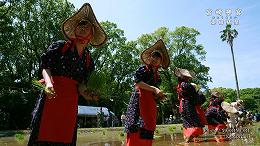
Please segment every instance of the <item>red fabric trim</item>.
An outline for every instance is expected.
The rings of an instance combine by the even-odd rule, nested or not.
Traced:
[[[66,49],[71,48],[73,51],[75,44],[76,43],[72,43],[75,41],[71,40],[70,40],[66,41],[66,42],[61,50],[61,51],[63,54],[68,50]]]
[[[56,93],[56,97],[51,99],[46,98],[44,105],[44,107],[41,118],[38,139],[38,141],[63,142],[66,143],[70,143],[72,142],[73,134],[75,129],[77,113],[77,103],[78,99],[77,86],[77,81],[70,79],[66,77],[57,76],[53,76],[53,80],[54,82],[53,86]]]
[[[86,66],[88,69],[91,65],[91,59],[89,51],[86,55],[86,62],[85,60],[86,64]]]
[[[182,109],[183,105],[182,102],[182,98],[180,94],[181,94],[182,90],[181,86],[181,82],[179,82],[176,89],[177,90],[178,98],[179,102],[180,100],[179,113],[183,112],[183,107]]]
[[[179,113],[182,113],[183,111],[183,107],[182,109],[183,105],[182,100],[180,100],[179,111]]]
[[[126,142],[126,146],[152,146],[152,144],[153,140],[143,139],[140,138],[140,133],[138,132],[136,133],[127,133]]]
[[[148,73],[149,69],[149,66],[147,64],[146,66],[146,70]]]
[[[66,41],[66,42],[63,47],[61,51],[63,54],[69,49],[67,48],[70,48],[72,52],[73,51],[74,51],[76,43],[79,42],[80,42],[80,40],[75,38],[71,38],[70,40]],[[83,51],[80,55],[79,53],[79,57],[81,58],[83,53]]]
[[[77,41],[80,41],[77,39],[73,39],[66,41],[66,42],[63,47],[61,51],[63,53],[64,53],[69,49],[67,48],[71,48],[71,51],[74,51],[75,45]],[[91,65],[91,59],[89,51],[86,55],[85,62],[86,62],[86,66],[88,69]],[[79,56],[81,58],[83,54],[82,52]]]
[[[158,70],[158,68],[156,68],[154,74],[153,73],[154,77],[154,82],[158,82],[157,81],[159,77]]]
[[[148,130],[154,131],[156,127],[156,122],[157,110],[157,106],[155,101],[153,97],[153,92],[142,89],[139,89],[140,93],[139,102],[140,115],[141,117],[144,121],[144,127],[147,131]]]
[[[155,73],[152,69],[153,74],[153,78],[154,82],[158,82],[157,81],[159,78],[158,67],[155,69]],[[146,65],[146,71],[149,71],[149,65]],[[154,68],[150,66],[151,69]]]
[[[203,129],[200,127],[193,127],[191,128],[184,128],[183,131],[183,135],[186,137],[190,137],[191,136],[196,137],[203,134]]]

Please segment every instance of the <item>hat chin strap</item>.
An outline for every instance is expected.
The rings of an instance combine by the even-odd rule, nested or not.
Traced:
[[[156,65],[152,65],[152,66],[155,70],[159,70],[157,69],[161,66],[160,65],[154,66]]]
[[[90,42],[89,35],[85,37],[82,37],[70,38],[65,44],[62,49],[62,53],[65,53],[68,48],[71,48],[71,50],[74,50],[75,45],[79,42],[82,44],[86,44]]]
[[[159,66],[154,66],[155,70],[154,71],[154,81],[156,82],[158,79],[159,78],[158,71]]]
[[[86,44],[90,42],[89,35],[85,37],[82,37],[76,36],[75,41],[74,39],[75,43],[80,42],[82,44]]]
[[[91,41],[91,37],[92,39],[94,35],[93,31],[92,33],[89,33],[86,37],[78,36],[77,36],[75,32],[75,36],[77,38],[74,38],[74,42],[75,41],[74,43],[78,43],[79,42],[82,44],[86,44],[90,42]]]

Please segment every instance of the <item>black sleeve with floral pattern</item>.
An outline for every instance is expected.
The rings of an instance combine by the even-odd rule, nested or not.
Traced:
[[[55,42],[50,45],[47,49],[47,50],[41,57],[41,64],[40,68],[45,69],[51,69],[55,68],[56,63],[57,64],[59,57],[60,59],[61,53],[61,49],[65,43],[66,42],[61,40],[56,42]]]
[[[158,78],[156,79],[154,78],[154,74],[151,67],[147,66],[142,66],[140,67],[139,67],[136,71],[134,75],[134,82],[137,83],[141,82],[142,80],[145,84],[146,83],[150,85],[158,87],[159,86],[161,82],[161,79],[158,73]]]
[[[183,82],[181,83],[182,93],[181,92],[182,96],[191,97],[193,97],[197,95],[196,92],[195,88],[188,82]]]
[[[57,41],[52,44],[48,47],[47,52],[42,55],[41,58],[41,63],[40,68],[43,69],[50,69],[53,76],[65,76],[78,81],[79,82],[83,81],[88,79],[91,73],[94,69],[94,63],[90,55],[90,52],[86,48],[81,57],[78,54],[77,49],[69,47],[63,54],[62,51],[61,51],[65,43],[65,41]]]

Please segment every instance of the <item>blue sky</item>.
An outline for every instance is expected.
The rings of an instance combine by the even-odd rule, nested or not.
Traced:
[[[251,88],[260,87],[260,56],[260,50],[259,46],[260,38],[260,1],[256,0],[174,0],[104,0],[90,0],[86,1],[82,0],[68,0],[76,6],[76,8],[80,8],[83,3],[87,2],[91,4],[96,16],[99,21],[105,21],[107,20],[116,23],[120,29],[124,30],[128,41],[137,39],[141,34],[154,32],[158,28],[163,26],[169,28],[172,32],[176,27],[183,26],[192,27],[199,31],[201,34],[198,38],[198,44],[202,44],[207,52],[206,57],[206,61],[202,63],[211,68],[209,73],[212,78],[213,82],[208,84],[210,88],[217,87],[236,88],[231,53],[230,48],[226,43],[221,41],[219,32],[225,28],[225,26],[218,23],[214,25],[210,24],[211,18],[219,16],[214,12],[218,9],[223,10],[222,16],[226,16],[225,10],[231,9],[232,14],[230,15],[232,18],[232,27],[238,31],[238,37],[234,41],[234,48],[239,84],[240,88]],[[212,14],[209,16],[206,15],[206,10],[212,9]],[[236,10],[241,10],[241,15],[237,15]],[[239,20],[239,25],[234,24],[235,20]]]

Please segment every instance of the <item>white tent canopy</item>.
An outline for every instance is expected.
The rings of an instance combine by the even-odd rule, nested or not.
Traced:
[[[78,116],[97,116],[98,112],[99,114],[100,112],[101,107],[85,106],[78,106]],[[103,112],[105,116],[109,116],[109,112],[107,108],[106,107],[102,107],[102,112]],[[114,113],[110,111],[111,114],[114,115]]]

